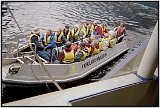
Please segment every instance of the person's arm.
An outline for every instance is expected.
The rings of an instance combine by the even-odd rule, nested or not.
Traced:
[[[79,31],[78,36],[80,39],[81,41],[83,38],[83,37],[81,33]]]
[[[72,32],[71,34],[70,32],[70,41],[73,42]]]
[[[50,39],[50,44],[44,48],[46,49],[51,48],[55,48],[56,46],[55,42],[54,41],[54,37],[52,35]]]
[[[63,34],[62,39],[62,40],[65,44],[67,41],[67,40]]]
[[[44,34],[42,34],[40,38],[40,42],[43,42],[44,38]]]
[[[60,62],[64,59],[64,51],[62,51],[59,56],[58,59]]]

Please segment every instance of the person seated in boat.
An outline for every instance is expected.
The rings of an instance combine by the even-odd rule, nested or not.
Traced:
[[[96,20],[92,23],[91,27],[90,31],[91,29],[91,35],[98,35],[97,25],[97,21]]]
[[[80,62],[86,59],[88,51],[87,50],[85,47],[85,45],[82,41],[82,43],[80,43],[79,48],[77,51],[75,55],[74,61],[76,62]]]
[[[91,53],[92,55],[96,55],[96,54],[100,53],[99,44],[98,40],[94,40],[93,42],[92,40],[91,47]]]
[[[35,51],[35,47],[36,48],[36,52],[37,54],[48,62],[50,62],[50,59],[51,55],[43,49],[45,48],[40,42],[40,32],[38,28],[34,28],[34,29],[31,33],[29,40],[29,41],[30,44],[34,43],[36,45],[30,45],[31,49]]]
[[[71,48],[71,42],[68,41],[65,46],[63,50],[60,54],[58,58],[58,60],[61,62],[59,63],[69,64],[74,62],[75,55],[75,51]]]
[[[60,47],[64,45],[63,43],[65,43],[67,41],[65,37],[64,36],[63,32],[62,32],[61,28],[58,28],[54,34],[54,42],[55,42],[57,47]]]
[[[77,25],[76,24],[72,31],[72,34],[73,42],[75,42],[79,40],[83,40],[81,39],[83,38],[79,30],[79,26]]]
[[[80,33],[82,36],[83,38],[84,33],[83,26],[84,24],[82,22],[78,25],[74,25],[79,27],[78,28],[78,29]]]
[[[117,38],[118,42],[117,43],[123,42],[121,41],[123,40],[126,30],[125,26],[123,22],[122,22],[119,24],[121,25],[114,29],[116,30],[113,30],[117,32]]]
[[[106,50],[109,46],[110,42],[109,35],[109,33],[105,33],[103,38],[102,39],[102,50]]]
[[[91,29],[92,23],[88,23],[88,33],[87,38],[91,37],[91,33],[92,33]]]
[[[84,34],[83,33],[83,38],[89,37],[88,36],[89,31],[88,24],[86,23],[84,23],[82,30]]]
[[[85,43],[85,47],[87,50],[87,57],[90,57],[91,53],[91,44],[90,46],[91,42],[90,38],[86,38],[84,39],[83,40],[84,45]]]
[[[108,31],[105,23],[102,23],[101,25],[97,27],[98,34],[102,39],[104,35],[104,33],[108,33]]]
[[[100,51],[104,50],[102,48],[102,38],[98,38],[97,41],[98,39],[99,47]]]
[[[65,37],[67,41],[72,41],[70,42],[74,41],[72,39],[71,33],[69,29],[69,25],[67,25],[69,24],[65,25],[65,27],[63,31],[64,37]]]
[[[109,47],[112,48],[115,46],[117,41],[116,34],[114,31],[111,31],[109,32],[110,36],[110,42],[109,40],[110,44],[109,42]]]
[[[78,42],[74,42],[74,44],[73,42],[71,46],[74,51],[77,52],[78,46]]]
[[[52,32],[51,29],[48,29],[45,34],[42,34],[40,38],[40,42],[42,42],[44,47],[45,47],[44,50],[45,50],[50,54],[52,54],[52,49],[56,47],[56,45],[54,41],[54,37]]]

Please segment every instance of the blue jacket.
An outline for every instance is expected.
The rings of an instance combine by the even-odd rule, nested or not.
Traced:
[[[46,49],[55,48],[56,46],[55,42],[54,41],[54,36],[52,32],[51,34],[50,37],[51,35],[50,41],[50,43],[47,47],[46,45]],[[40,38],[40,42],[44,43],[43,42],[44,38],[44,34],[42,34]]]

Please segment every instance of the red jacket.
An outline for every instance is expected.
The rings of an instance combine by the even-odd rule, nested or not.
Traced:
[[[125,31],[125,27],[118,26],[117,29],[117,34],[119,38],[121,36],[121,34],[122,36]]]
[[[94,50],[94,47],[96,48],[99,49],[99,45],[97,44],[96,43],[93,48],[92,46],[91,49],[91,55]]]
[[[96,28],[98,32],[98,35],[102,36],[103,35],[102,32],[102,28],[100,26],[96,26],[98,27]],[[105,28],[104,33],[108,33],[108,30],[106,29]]]
[[[62,61],[64,59],[65,55],[64,56],[64,51],[62,51],[59,56],[58,59],[60,61]],[[63,49],[67,52],[69,52],[73,49],[71,48],[65,48]],[[74,55],[76,53],[74,50]]]

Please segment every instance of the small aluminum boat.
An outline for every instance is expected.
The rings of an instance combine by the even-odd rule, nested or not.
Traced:
[[[49,84],[53,83],[51,78],[46,74],[45,70],[41,65],[35,58],[35,56],[31,50],[29,46],[23,46],[23,47],[19,49],[19,55],[20,56],[16,57],[17,53],[17,50],[13,51],[12,56],[8,57],[2,59],[2,82],[7,85],[10,86],[34,86],[44,84]],[[45,67],[53,78],[58,83],[65,83],[78,80],[83,78],[90,74],[99,68],[128,50],[129,48],[127,47],[126,40],[122,42],[117,44],[112,48],[108,48],[107,50],[103,51],[96,55],[92,56],[81,62],[77,62],[70,64],[48,64],[45,60],[41,58],[41,60],[43,63]],[[62,50],[62,47],[57,49]]]

